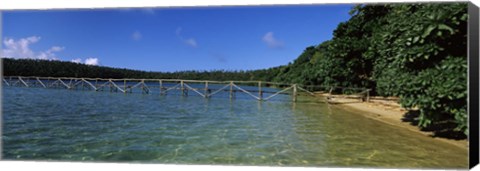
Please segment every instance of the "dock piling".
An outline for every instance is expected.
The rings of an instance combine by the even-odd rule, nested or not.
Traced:
[[[229,96],[231,100],[233,97],[233,81],[230,81],[230,95]]]
[[[293,96],[292,94],[293,98],[293,102],[296,102],[297,100],[297,84],[294,84],[293,87]]]
[[[259,95],[259,99],[262,100],[263,98],[262,87],[262,83],[260,80],[258,83],[258,87],[259,91],[258,89],[259,93],[258,91]]]
[[[208,85],[208,81],[205,81],[205,91],[204,89],[205,98],[209,98],[209,92]]]

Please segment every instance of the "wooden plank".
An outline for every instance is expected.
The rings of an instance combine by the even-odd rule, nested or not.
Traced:
[[[164,89],[164,93],[165,93],[171,90],[176,88],[176,87],[180,86],[180,84],[176,84],[175,86],[168,88],[165,90]]]
[[[303,91],[308,93],[313,96],[314,96],[314,93],[311,92],[302,88],[299,86],[297,86],[297,88]]]
[[[217,90],[212,93],[209,94],[209,96],[214,96],[212,95],[216,94],[221,91],[227,88],[229,85],[225,85],[225,86]]]
[[[70,86],[69,86],[64,82],[60,79],[58,79],[59,81],[60,82],[66,87],[69,89],[70,89]]]
[[[142,84],[142,82],[140,82],[138,83],[133,86],[127,88],[127,89],[131,89],[130,90]]]
[[[50,85],[50,86],[48,84],[47,82],[47,87],[52,87],[53,87],[53,84],[58,81],[53,81],[55,82],[51,82]],[[50,82],[50,78],[48,78],[47,81]]]
[[[112,81],[110,80],[111,85],[113,85],[116,89],[121,91],[121,92],[125,93],[125,90],[124,90],[117,85]]]
[[[82,82],[83,81],[78,81],[72,85],[70,85],[71,88],[75,88],[75,86],[76,86]]]
[[[108,82],[106,82],[98,86],[98,89],[102,91],[104,91],[104,87],[108,84],[110,83]]]
[[[36,80],[45,88],[47,88],[45,84],[37,77]]]
[[[71,78],[68,84],[70,87],[74,87],[72,85],[73,78],[72,80]]]
[[[203,97],[205,97],[205,95],[194,89],[187,84],[183,84],[189,89],[190,89],[198,94]]]
[[[91,83],[84,79],[81,80],[83,81],[89,85],[96,91],[97,91],[97,87],[96,87]]]
[[[249,92],[241,88],[234,84],[233,85],[233,86],[247,94],[253,97],[258,100],[262,100],[258,97],[257,97]]]
[[[290,87],[289,87],[283,90],[276,92],[276,93],[269,96],[264,99],[265,100],[267,100],[276,96],[281,93],[293,88],[293,86],[292,86]]]
[[[5,78],[2,78],[6,85],[9,86],[10,86],[10,85]]]
[[[21,82],[18,80],[10,84],[13,86],[17,85],[17,84]]]
[[[20,82],[21,82],[27,87],[29,87],[29,85],[19,76],[18,78]]]

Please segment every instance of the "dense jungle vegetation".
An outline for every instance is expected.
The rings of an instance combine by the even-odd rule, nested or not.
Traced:
[[[467,117],[467,3],[429,3],[425,4],[358,5],[350,11],[351,17],[348,21],[340,23],[334,31],[332,39],[311,47],[307,47],[299,57],[287,65],[267,69],[248,71],[226,71],[222,70],[210,71],[152,72],[86,65],[69,62],[3,58],[3,69],[4,75],[36,76],[51,76],[118,78],[171,78],[213,80],[257,80],[328,86],[357,87],[364,87],[371,88],[374,94],[382,96],[395,96],[400,97],[400,104],[407,109],[417,108],[419,113],[418,120],[418,126],[423,127],[438,123],[454,123],[453,131],[461,132],[468,135]]]

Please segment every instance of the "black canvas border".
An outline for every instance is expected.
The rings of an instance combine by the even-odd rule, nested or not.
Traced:
[[[479,8],[474,4],[471,1],[468,6],[469,19],[468,24],[468,60],[469,64],[468,69],[469,74],[468,91],[468,97],[469,125],[469,167],[470,169],[479,164]]]

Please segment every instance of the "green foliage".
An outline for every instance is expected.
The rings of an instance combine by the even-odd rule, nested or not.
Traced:
[[[351,10],[351,19],[338,25],[331,40],[322,43],[313,49],[310,47],[292,64],[283,67],[274,80],[279,81],[328,86],[355,87],[367,87],[373,90],[372,94],[401,97],[401,104],[405,107],[420,110],[419,126],[426,127],[432,124],[442,122],[455,122],[457,126],[456,131],[468,132],[467,123],[466,79],[467,75],[466,60],[467,44],[467,3],[433,3],[429,4],[368,5],[358,5]]]
[[[455,3],[451,4],[420,4],[396,5],[385,19],[387,23],[374,34],[373,38],[376,43],[366,52],[370,57],[375,58],[374,77],[377,85],[376,89],[379,94],[397,96],[401,97],[401,104],[408,108],[418,108],[420,112],[419,126],[425,127],[437,122],[453,121],[457,123],[457,131],[468,132],[467,123],[467,103],[466,99],[467,87],[466,37],[467,33],[467,7],[465,3]]]

